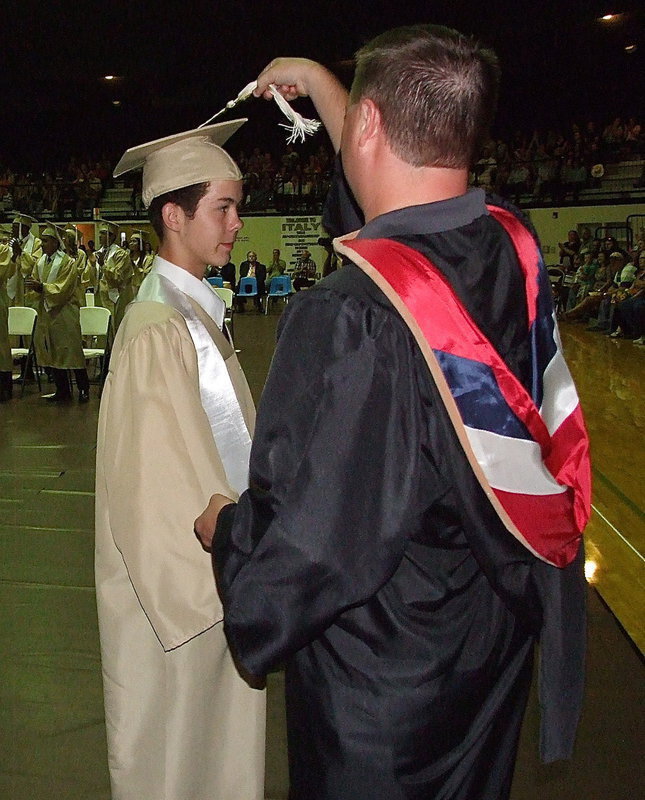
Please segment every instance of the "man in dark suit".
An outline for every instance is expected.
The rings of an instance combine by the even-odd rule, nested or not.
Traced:
[[[266,291],[266,275],[267,273],[266,266],[257,260],[257,254],[253,251],[247,252],[247,259],[240,264],[239,272],[240,278],[247,277],[255,277],[257,282],[257,295],[254,300],[257,309],[261,312],[261,299]],[[238,310],[243,312],[245,300],[238,298]],[[239,292],[239,283],[236,291]]]

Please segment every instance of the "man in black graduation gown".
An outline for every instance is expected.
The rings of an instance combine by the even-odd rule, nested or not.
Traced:
[[[560,569],[543,562],[510,534],[473,471],[415,337],[386,295],[359,267],[349,263],[292,301],[282,317],[277,347],[260,405],[250,467],[251,486],[236,505],[216,494],[194,526],[204,545],[212,550],[229,643],[245,669],[258,676],[285,664],[291,800],[502,800],[509,795],[519,731],[531,677],[534,643],[541,638],[544,759],[569,757],[579,709],[585,607],[580,555]],[[258,79],[258,95],[274,82],[287,99],[310,94],[337,150],[339,144],[348,181],[367,221],[356,239],[385,239],[406,245],[434,262],[522,386],[532,382],[524,283],[511,242],[487,208],[482,190],[467,191],[467,174],[496,103],[497,67],[494,55],[457,33],[429,27],[389,31],[360,51],[350,100],[336,80],[319,65],[299,59],[275,60]],[[353,212],[340,184],[333,195],[343,207],[330,214],[343,227]],[[373,88],[386,73],[393,91],[385,97]]]

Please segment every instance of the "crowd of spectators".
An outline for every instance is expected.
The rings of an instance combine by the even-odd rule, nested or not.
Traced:
[[[87,211],[99,206],[101,197],[111,178],[112,166],[108,158],[80,160],[73,156],[65,166],[39,172],[16,169],[0,161],[0,209],[7,211],[15,209],[38,218],[44,216],[81,219],[86,216]]]
[[[603,164],[621,161],[645,161],[645,128],[636,118],[623,119],[616,117],[602,127],[591,120],[582,125],[574,123],[565,130],[534,131],[530,136],[519,131],[509,137],[490,139],[484,146],[471,174],[471,183],[510,199],[519,205],[529,205],[544,201],[560,204],[566,200],[576,203],[582,189],[600,185]],[[334,155],[328,142],[310,138],[303,146],[286,145],[278,154],[258,146],[250,152],[231,150],[243,171],[245,182],[245,206],[248,211],[276,211],[280,213],[320,213],[331,179]],[[101,203],[102,194],[111,183],[112,164],[108,158],[72,158],[65,167],[37,173],[13,169],[0,161],[0,210],[18,209],[38,218],[42,216],[84,218]],[[134,215],[145,216],[140,197],[140,175],[127,177],[131,191],[129,204]],[[641,172],[634,182],[635,187],[645,187],[645,174]]]
[[[517,131],[510,139],[492,139],[484,146],[471,174],[472,183],[512,200],[518,205],[548,200],[557,204],[568,198],[577,203],[581,190],[599,185],[604,173],[604,164],[621,161],[642,160],[645,153],[645,129],[637,119],[631,116],[625,123],[620,117],[615,117],[603,127],[599,127],[592,120],[582,125],[573,122],[565,132],[552,129],[545,132],[536,130],[530,136]],[[645,185],[642,173],[635,182],[635,188]]]
[[[567,321],[589,324],[589,330],[605,333],[613,338],[629,338],[642,347],[645,343],[645,236],[643,235],[628,249],[623,248],[615,238],[610,235],[601,240],[592,238],[590,229],[585,227],[580,236],[576,230],[568,231],[567,240],[560,243],[560,267],[549,269],[556,300],[556,307],[561,318]]]

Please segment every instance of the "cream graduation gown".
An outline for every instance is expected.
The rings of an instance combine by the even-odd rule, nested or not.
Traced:
[[[193,521],[217,491],[236,499],[241,487],[230,486],[228,464],[219,438],[225,446],[235,415],[249,442],[255,414],[249,390],[233,349],[202,305],[179,291],[193,318],[191,323],[166,302],[151,301],[150,283],[158,279],[156,267],[140,288],[141,300],[131,304],[116,336],[99,415],[96,499],[96,584],[101,643],[109,759],[113,800],[260,800],[263,796],[265,703],[264,692],[249,687],[237,672],[224,637],[221,606],[209,560],[193,533]],[[200,362],[188,324],[200,325],[226,377],[231,403],[210,405],[208,417],[200,393]],[[205,285],[184,271],[157,258],[168,274],[182,273],[192,294]],[[248,473],[248,452],[240,467],[246,482]],[[212,375],[201,375],[202,382],[212,380]]]
[[[86,299],[85,295],[89,288],[94,288],[96,281],[96,266],[90,262],[85,251],[79,248],[75,256],[71,256],[74,260],[78,277],[76,292],[77,299],[79,307],[86,305]]]
[[[42,241],[30,233],[21,241],[22,252],[15,262],[16,269],[13,276],[9,279],[7,287],[9,297],[13,305],[18,306],[34,304],[29,302],[25,303],[24,290],[24,280],[32,274],[35,266],[42,255]]]
[[[129,254],[122,248],[113,242],[107,250],[103,265],[99,267],[100,274],[98,296],[95,303],[109,309],[114,316],[119,297],[119,288],[121,277],[129,268]]]
[[[62,369],[85,369],[85,361],[82,345],[79,308],[76,291],[78,277],[75,261],[58,249],[49,262],[46,255],[41,256],[33,271],[33,278],[43,283],[43,293],[28,292],[28,299],[37,308],[38,320],[34,335],[36,354],[39,365]]]
[[[15,271],[15,263],[11,259],[11,248],[5,244],[0,244],[0,372],[12,370],[11,348],[8,333],[8,308],[10,304],[9,297],[7,291],[7,281],[11,278]]]

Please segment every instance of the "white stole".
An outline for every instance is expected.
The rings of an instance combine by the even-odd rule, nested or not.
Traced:
[[[45,273],[47,265],[47,256],[43,254],[37,265],[37,272],[41,283],[53,283],[56,279],[64,258],[64,254],[59,249],[52,257],[51,266],[46,275]],[[53,308],[45,296],[43,299],[45,310],[48,311]]]
[[[240,494],[248,488],[248,469],[251,446],[251,438],[224,359],[208,331],[184,293],[179,290],[170,280],[156,271],[152,271],[145,279],[145,291],[139,293],[134,302],[150,301],[163,303],[172,307],[184,318],[195,347],[198,364],[200,396],[229,485]]]

